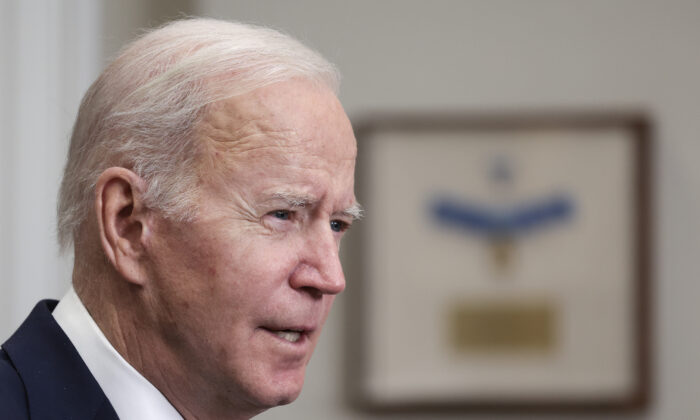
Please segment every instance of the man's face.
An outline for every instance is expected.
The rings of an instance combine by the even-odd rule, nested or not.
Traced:
[[[201,393],[203,398],[223,398],[250,407],[264,408],[293,401],[301,390],[305,370],[335,295],[344,289],[345,281],[338,257],[339,241],[352,220],[356,205],[353,189],[356,144],[350,123],[332,92],[302,80],[293,80],[259,89],[249,94],[214,104],[199,128],[199,137],[207,150],[201,162],[202,190],[198,216],[193,222],[182,224],[158,218],[146,242],[151,252],[150,275],[155,284],[148,299],[169,353],[162,359],[177,364],[191,380],[194,394]]]

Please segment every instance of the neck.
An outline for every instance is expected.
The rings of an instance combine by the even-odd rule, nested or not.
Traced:
[[[109,264],[103,269],[88,269],[89,265],[80,266],[77,257],[72,281],[76,292],[91,316],[110,343],[124,359],[159,390],[185,419],[248,419],[262,412],[264,408],[235,403],[227,392],[227,387],[212,383],[196,371],[192,371],[189,361],[180,357],[174,348],[181,345],[177,338],[176,326],[163,323],[162,314],[154,310],[155,305],[146,288],[122,280]]]

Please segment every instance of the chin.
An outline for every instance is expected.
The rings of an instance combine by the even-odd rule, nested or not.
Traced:
[[[285,396],[283,397],[274,404],[274,406],[278,406],[287,405],[295,401],[300,393],[296,393],[295,395],[289,396]]]
[[[269,382],[264,386],[260,387],[253,392],[252,398],[257,401],[258,405],[262,408],[266,409],[289,404],[296,400],[300,394],[302,390],[304,379],[303,373],[277,379]]]
[[[278,389],[274,390],[276,395],[275,401],[275,405],[284,405],[289,404],[296,400],[300,394],[302,390],[303,384],[303,377],[301,381],[293,383],[282,384]]]
[[[297,390],[282,390],[278,389],[273,392],[267,392],[262,395],[257,395],[253,397],[257,404],[254,404],[262,411],[279,406],[287,405],[295,401],[300,394],[301,390],[300,388]]]

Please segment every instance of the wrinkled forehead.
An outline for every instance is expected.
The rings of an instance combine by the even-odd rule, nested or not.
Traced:
[[[304,80],[293,79],[264,87],[243,95],[214,103],[209,106],[198,128],[198,136],[217,155],[227,155],[241,157],[249,155],[271,154],[285,156],[290,156],[301,151],[334,160],[354,160],[356,155],[356,144],[350,123],[339,101],[331,90],[323,86]]]
[[[276,177],[281,182],[303,169],[321,182],[329,182],[352,193],[356,150],[356,143],[351,125],[335,94],[327,88],[302,79],[276,83],[240,96],[220,101],[210,106],[198,127],[198,136],[204,150],[200,162],[200,177],[214,181],[213,185],[225,185],[233,179],[260,178]],[[286,173],[271,170],[285,168]]]

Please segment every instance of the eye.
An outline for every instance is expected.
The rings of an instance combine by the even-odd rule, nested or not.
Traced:
[[[297,227],[300,221],[298,215],[294,210],[284,209],[278,209],[276,210],[268,211],[261,220],[264,226],[274,232],[288,232]]]
[[[332,220],[330,223],[331,229],[332,231],[337,232],[342,232],[346,231],[349,227],[349,223],[339,220]]]
[[[291,216],[291,212],[288,210],[276,210],[272,212],[271,211],[271,215],[278,219],[283,220],[289,220]]]

